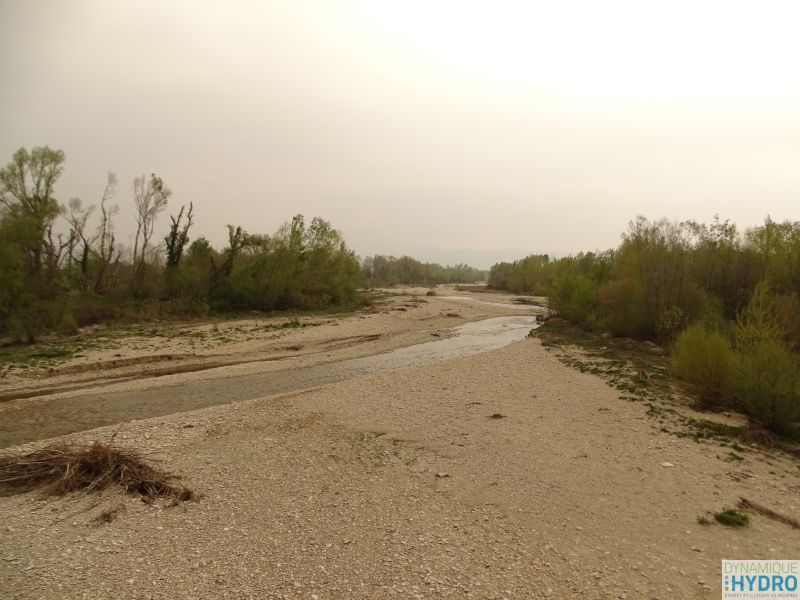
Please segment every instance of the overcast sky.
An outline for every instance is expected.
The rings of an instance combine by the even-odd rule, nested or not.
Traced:
[[[628,2],[409,0],[293,0],[260,2],[0,0],[0,161],[5,164],[17,148],[48,145],[65,151],[68,163],[57,190],[61,202],[77,195],[90,204],[100,199],[107,170],[118,174],[119,231],[124,242],[132,235],[132,179],[136,174],[156,172],[174,190],[170,211],[193,201],[196,215],[194,233],[223,246],[226,223],[242,224],[248,231],[270,233],[297,212],[330,220],[359,254],[408,253],[429,260],[471,262],[480,266],[533,251],[563,253],[611,247],[635,215],[709,221],[716,212],[744,227],[760,223],[768,213],[775,219],[800,220],[800,4],[796,0]]]

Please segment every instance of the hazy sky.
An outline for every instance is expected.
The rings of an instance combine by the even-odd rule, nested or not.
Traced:
[[[716,212],[744,226],[758,224],[768,213],[777,219],[800,219],[800,2],[611,1],[569,2],[430,0],[292,0],[263,2],[0,0],[0,162],[6,163],[17,148],[47,145],[65,150],[68,164],[57,191],[62,202],[75,195],[90,203],[98,202],[109,169],[118,175],[119,230],[125,242],[132,232],[132,179],[136,174],[156,172],[174,189],[171,210],[194,201],[196,218],[195,232],[222,246],[226,223],[242,224],[248,231],[270,233],[297,212],[330,220],[359,254],[392,253],[448,262],[461,259],[482,265],[535,250],[562,253],[614,246],[632,217],[710,220]]]

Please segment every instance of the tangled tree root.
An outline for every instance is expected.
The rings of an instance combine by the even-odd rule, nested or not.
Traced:
[[[6,456],[0,456],[0,495],[6,496],[39,489],[46,495],[60,496],[75,491],[101,491],[112,485],[118,485],[129,494],[142,496],[143,501],[150,502],[157,499],[170,499],[176,502],[191,500],[194,496],[193,492],[184,486],[174,483],[177,477],[150,466],[135,452],[117,448],[109,444],[96,442],[88,446],[77,446],[65,444],[54,444],[27,454]]]

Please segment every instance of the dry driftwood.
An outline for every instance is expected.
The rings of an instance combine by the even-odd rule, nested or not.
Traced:
[[[785,524],[795,529],[800,529],[800,522],[790,517],[783,515],[756,503],[750,501],[743,497],[740,497],[739,507],[743,509],[749,509],[769,518]]]
[[[0,456],[0,495],[6,496],[38,489],[47,495],[62,495],[75,491],[100,491],[112,485],[117,485],[130,494],[139,495],[146,501],[164,498],[176,501],[190,500],[193,496],[192,491],[181,485],[174,483],[177,477],[150,466],[135,452],[117,448],[109,444],[96,442],[88,446],[79,446],[64,444],[54,444],[27,454]]]

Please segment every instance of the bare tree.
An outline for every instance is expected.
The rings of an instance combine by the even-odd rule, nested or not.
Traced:
[[[235,229],[231,224],[227,225],[229,236],[229,247],[225,253],[225,257],[220,270],[223,277],[229,277],[232,271],[234,263],[241,250],[247,246],[248,234],[238,225]]]
[[[76,239],[72,230],[66,238],[61,234],[54,236],[53,229],[53,222],[50,222],[47,226],[44,247],[44,255],[48,279],[51,280],[57,275],[66,252],[70,248],[74,247]]]
[[[170,189],[164,184],[162,179],[152,173],[149,179],[142,175],[135,178],[133,183],[134,199],[136,210],[137,228],[134,245],[133,256],[133,266],[134,274],[131,284],[132,291],[139,288],[143,279],[146,263],[146,256],[150,240],[152,236],[156,217],[164,210],[172,193]]]
[[[117,176],[109,171],[107,175],[107,181],[100,204],[100,210],[101,220],[96,235],[98,241],[97,252],[99,264],[94,286],[96,293],[103,293],[107,288],[106,281],[108,269],[114,260],[115,248],[115,238],[113,230],[113,216],[120,210],[117,204],[109,206],[117,183]],[[120,254],[117,250],[117,262]]]
[[[80,242],[80,255],[79,259],[80,271],[79,286],[81,290],[86,291],[88,284],[88,272],[89,258],[92,246],[99,235],[89,236],[86,232],[88,220],[95,208],[93,204],[84,209],[80,198],[71,198],[68,207],[64,209],[65,219],[71,228],[70,232],[68,250],[69,266],[72,267],[74,247]]]

